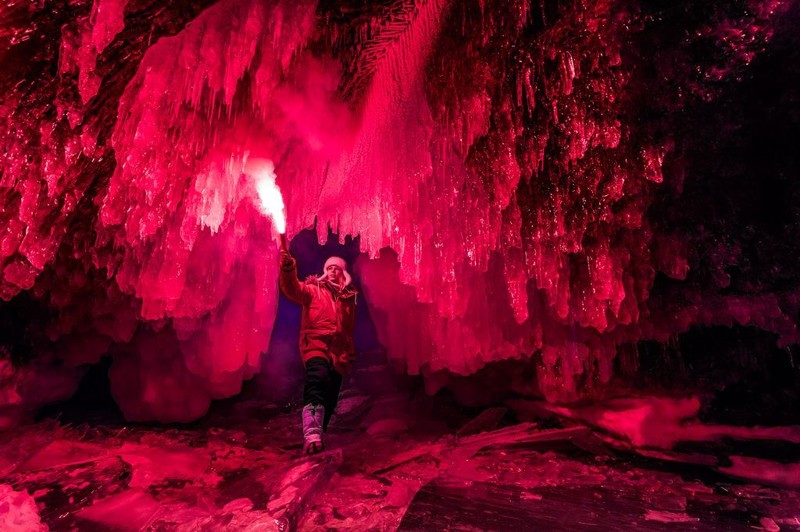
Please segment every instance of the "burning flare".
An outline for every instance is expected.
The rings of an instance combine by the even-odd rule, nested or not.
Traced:
[[[274,163],[267,159],[258,158],[248,160],[245,166],[245,173],[253,178],[255,182],[255,186],[259,199],[259,210],[264,214],[271,218],[274,226],[281,235],[285,234],[286,230],[286,219],[284,202],[279,188],[276,183],[276,175],[274,169]]]

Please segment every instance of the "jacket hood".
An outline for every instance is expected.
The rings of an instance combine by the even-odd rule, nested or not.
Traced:
[[[332,256],[327,259],[323,268],[323,273],[318,277],[318,281],[323,282],[327,276],[325,272],[328,266],[333,265],[331,264],[338,266],[342,270],[345,280],[344,285],[341,290],[343,290],[351,285],[352,279],[347,269],[347,265],[346,261],[342,258],[337,256]]]

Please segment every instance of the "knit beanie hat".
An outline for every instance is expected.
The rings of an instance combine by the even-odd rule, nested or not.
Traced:
[[[331,265],[336,265],[342,270],[345,281],[342,288],[346,287],[351,283],[352,279],[350,275],[347,270],[347,265],[344,259],[340,257],[336,256],[330,256],[325,263],[322,275],[317,279],[320,281],[324,280],[327,275],[327,268]]]

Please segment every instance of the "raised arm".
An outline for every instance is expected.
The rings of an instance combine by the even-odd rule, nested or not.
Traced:
[[[311,295],[304,283],[300,282],[297,276],[295,259],[290,255],[288,251],[281,250],[280,259],[280,272],[279,283],[281,291],[292,301],[298,304],[303,305],[310,301]]]

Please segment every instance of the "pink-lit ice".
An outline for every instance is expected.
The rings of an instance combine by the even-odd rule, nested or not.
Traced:
[[[126,29],[127,0],[96,0],[60,28],[57,68],[30,90],[12,85],[0,107],[4,149],[0,157],[0,219],[1,297],[8,301],[25,290],[55,312],[43,327],[54,348],[51,355],[72,369],[112,356],[111,379],[115,399],[130,420],[188,421],[203,415],[212,399],[234,396],[258,370],[278,309],[276,237],[283,229],[262,212],[258,182],[248,170],[248,161],[269,160],[285,206],[288,237],[315,225],[321,242],[329,234],[359,236],[363,257],[355,264],[381,340],[397,368],[425,376],[432,392],[451,374],[471,375],[493,362],[541,355],[536,388],[549,399],[572,399],[611,380],[618,346],[645,339],[664,342],[696,325],[747,325],[774,332],[782,345],[798,341],[796,317],[800,299],[790,294],[724,292],[735,248],[712,253],[715,284],[699,293],[694,285],[675,298],[651,298],[655,279],[687,280],[696,266],[686,235],[657,226],[648,214],[658,195],[682,190],[681,153],[669,132],[656,134],[643,129],[634,112],[642,89],[635,77],[643,67],[626,49],[644,23],[636,7],[617,1],[582,2],[567,14],[547,21],[545,3],[469,4],[436,0],[356,18],[343,29],[319,16],[321,4],[310,0],[219,0],[153,42]],[[658,72],[675,78],[677,98],[664,103],[664,112],[679,112],[690,97],[709,102],[720,96],[720,84],[737,80],[769,42],[786,2],[753,0],[746,17],[718,17],[682,42],[668,65],[655,61]],[[695,66],[682,54],[699,42],[725,48],[725,58]],[[24,34],[24,5],[12,2],[7,11],[17,15],[0,34],[6,43]],[[543,20],[534,35],[525,30],[534,16]],[[109,71],[109,53],[127,68]],[[121,54],[135,43],[138,56]],[[98,119],[97,107],[115,108]]]
[[[23,530],[33,532],[43,532],[48,530],[47,526],[41,522],[35,500],[25,491],[15,491],[12,487],[5,484],[0,484],[0,528],[7,530]]]

